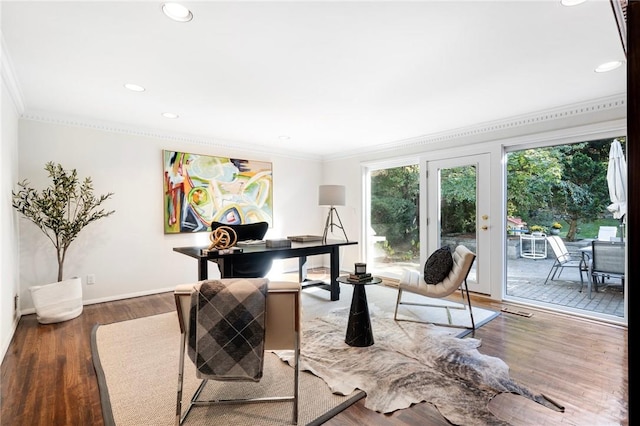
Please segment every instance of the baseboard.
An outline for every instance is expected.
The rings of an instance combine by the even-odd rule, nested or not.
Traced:
[[[168,292],[172,292],[175,288],[175,286],[171,287],[137,292],[124,294],[95,299],[83,300],[83,306],[91,305],[93,304],[109,302],[128,299],[132,298],[157,294]],[[28,314],[35,314],[35,308],[26,308],[28,309],[21,310],[21,314],[25,315]]]
[[[2,343],[0,358],[0,360],[4,361],[4,357],[9,347],[15,333],[22,313],[20,312],[21,311],[17,312],[17,318],[14,319],[11,329],[4,341]]]

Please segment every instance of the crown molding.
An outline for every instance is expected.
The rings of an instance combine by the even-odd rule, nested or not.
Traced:
[[[238,141],[221,140],[203,136],[165,133],[157,130],[144,129],[118,123],[114,123],[81,117],[70,117],[48,112],[30,112],[21,114],[22,119],[97,130],[108,132],[160,139],[181,143],[195,144],[232,150],[247,150],[269,156],[276,155],[293,159],[329,161],[390,152],[396,154],[400,150],[417,150],[430,145],[449,142],[463,143],[480,142],[503,138],[506,133],[510,132],[510,136],[520,136],[527,133],[531,126],[550,127],[556,122],[564,120],[626,108],[626,93],[604,98],[522,115],[482,123],[475,125],[388,143],[362,149],[348,151],[326,156],[318,156]],[[15,86],[17,99],[21,99],[18,86]]]
[[[159,139],[180,143],[194,144],[231,150],[240,150],[263,154],[269,158],[275,155],[293,159],[321,161],[320,156],[307,154],[289,150],[276,149],[276,148],[239,141],[224,140],[203,136],[165,132],[117,123],[93,119],[85,117],[75,117],[44,111],[31,111],[21,114],[21,119],[74,127],[84,128],[139,137]]]
[[[603,98],[511,117],[499,120],[485,122],[474,125],[432,134],[420,136],[371,147],[365,150],[359,149],[323,157],[324,161],[360,156],[364,153],[368,154],[402,150],[419,148],[425,146],[454,141],[459,143],[470,142],[484,142],[494,139],[502,138],[503,134],[510,131],[516,135],[521,135],[530,126],[549,126],[555,122],[572,118],[611,111],[627,107],[626,94],[619,94]]]
[[[18,115],[22,115],[24,112],[24,105],[22,93],[19,86],[11,59],[3,36],[0,33],[0,73],[2,80],[15,107]]]

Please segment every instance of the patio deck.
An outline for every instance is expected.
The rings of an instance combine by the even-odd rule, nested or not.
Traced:
[[[555,279],[544,282],[554,262],[554,259],[537,259],[518,258],[508,259],[507,268],[507,295],[522,298],[590,312],[615,316],[624,318],[624,295],[619,278],[607,281],[610,285],[596,292],[592,291],[592,296],[590,300],[587,283],[588,277],[583,275],[584,283],[581,293],[580,275],[577,268],[567,268]]]

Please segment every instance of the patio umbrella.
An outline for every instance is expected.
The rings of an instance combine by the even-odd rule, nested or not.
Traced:
[[[626,193],[627,185],[627,166],[620,142],[615,138],[611,145],[609,156],[609,161],[607,175],[608,187],[612,204],[606,208],[613,213],[614,218],[620,219],[625,216],[627,209]]]

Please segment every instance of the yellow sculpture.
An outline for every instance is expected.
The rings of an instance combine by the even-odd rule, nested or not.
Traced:
[[[211,244],[208,248],[209,251],[215,249],[222,250],[234,246],[237,240],[237,235],[235,231],[230,227],[226,226],[220,226],[213,231],[210,235]]]

